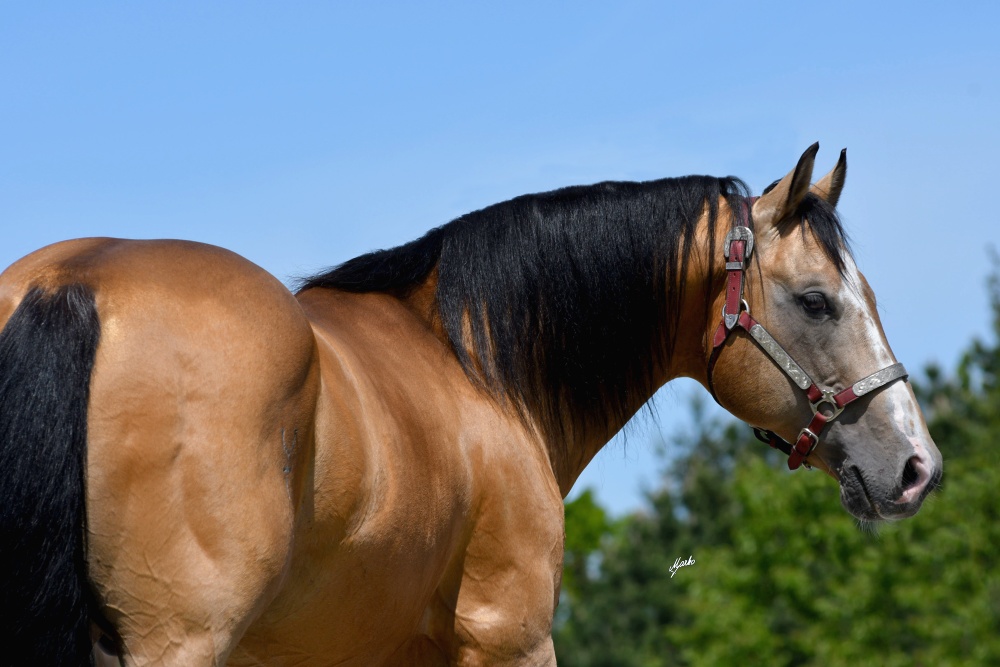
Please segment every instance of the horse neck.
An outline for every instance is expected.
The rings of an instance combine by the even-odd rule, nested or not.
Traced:
[[[712,350],[712,340],[719,324],[725,297],[725,261],[722,256],[724,243],[731,226],[722,222],[730,220],[730,211],[725,201],[720,199],[718,221],[715,227],[714,236],[710,238],[707,221],[704,217],[698,226],[688,267],[685,274],[684,289],[680,302],[681,311],[679,327],[675,335],[675,344],[669,367],[666,371],[665,382],[678,377],[687,377],[695,380],[707,388],[708,361]]]
[[[711,349],[713,335],[718,324],[723,301],[725,282],[724,262],[720,261],[722,246],[729,229],[727,224],[716,224],[714,243],[710,243],[707,217],[698,224],[679,302],[681,312],[672,350],[665,365],[654,369],[655,387],[659,388],[677,377],[688,377],[707,387],[707,364]],[[587,465],[597,454],[630,420],[612,422],[607,429],[582,429],[562,447],[550,447],[550,453],[561,449],[568,454],[562,457],[555,456],[553,463],[557,478],[565,496]],[[634,416],[649,402],[653,395],[636,393],[632,398],[629,417]],[[729,220],[729,210],[724,200],[720,200],[719,221]]]
[[[699,224],[685,273],[684,292],[679,300],[681,312],[672,352],[667,363],[653,369],[654,389],[679,376],[689,376],[704,382],[710,328],[716,323],[709,322],[715,298],[706,298],[706,294],[721,295],[721,276],[710,275],[712,250],[708,241],[707,223]],[[599,415],[575,414],[564,405],[559,405],[559,413],[571,415],[563,424],[547,423],[544,409],[526,410],[519,416],[543,444],[548,453],[554,474],[562,491],[566,494],[587,465],[601,449],[651,397],[651,391],[626,391],[627,408],[618,418],[609,420]],[[401,299],[409,310],[426,323],[428,330],[446,346],[451,344],[441,320],[436,299],[438,272],[434,269],[422,283]],[[719,236],[714,245],[717,254],[727,230],[717,230]],[[649,350],[650,360],[660,356]],[[725,219],[726,211],[720,211],[720,219]],[[513,418],[519,417],[507,406]],[[664,333],[663,344],[668,344]],[[714,269],[720,268],[717,260]]]

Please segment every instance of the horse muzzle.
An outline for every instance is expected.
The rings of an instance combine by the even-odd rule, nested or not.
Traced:
[[[868,521],[898,520],[912,516],[917,513],[927,495],[940,484],[942,473],[941,463],[924,454],[914,454],[901,463],[893,477],[885,476],[885,468],[880,468],[874,471],[861,464],[846,461],[840,470],[841,502],[845,509],[858,519]]]

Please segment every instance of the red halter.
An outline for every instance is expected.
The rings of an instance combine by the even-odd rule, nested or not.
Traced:
[[[758,345],[793,382],[806,394],[814,413],[812,419],[800,432],[794,445],[785,441],[773,432],[752,427],[757,438],[788,455],[788,468],[794,470],[805,463],[805,459],[816,448],[824,426],[838,417],[847,405],[862,396],[882,388],[899,379],[907,379],[907,372],[901,363],[892,364],[858,381],[840,392],[829,389],[821,389],[760,324],[750,316],[749,306],[743,297],[745,266],[753,251],[754,237],[749,225],[751,208],[757,197],[743,200],[739,223],[731,229],[726,238],[724,247],[727,275],[726,299],[720,324],[715,334],[707,371],[708,389],[718,403],[712,379],[714,366],[729,335],[738,327],[747,332]]]

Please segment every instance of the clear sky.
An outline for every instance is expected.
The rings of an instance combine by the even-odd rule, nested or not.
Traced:
[[[841,147],[848,147],[849,177],[840,206],[862,268],[877,293],[884,327],[898,357],[914,370],[935,359],[949,368],[971,338],[988,332],[988,245],[1000,246],[996,167],[1000,135],[1000,2],[840,2],[834,3],[570,2],[181,2],[3,3],[0,9],[0,264],[5,266],[35,248],[65,238],[96,235],[187,238],[229,247],[287,280],[373,249],[395,245],[468,211],[520,194],[609,179],[638,180],[696,173],[741,176],[757,191],[792,168],[806,146],[821,141],[817,173],[832,168]],[[617,513],[640,506],[642,486],[655,483],[657,464],[643,436],[606,448],[583,479]],[[689,395],[702,390],[684,383],[661,392],[659,426],[667,435],[686,425]]]

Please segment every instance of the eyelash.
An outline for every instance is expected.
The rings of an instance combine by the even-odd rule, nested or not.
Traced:
[[[812,316],[818,316],[824,314],[829,314],[831,311],[828,300],[823,294],[817,292],[814,292],[803,295],[799,300],[801,305],[806,312]]]

